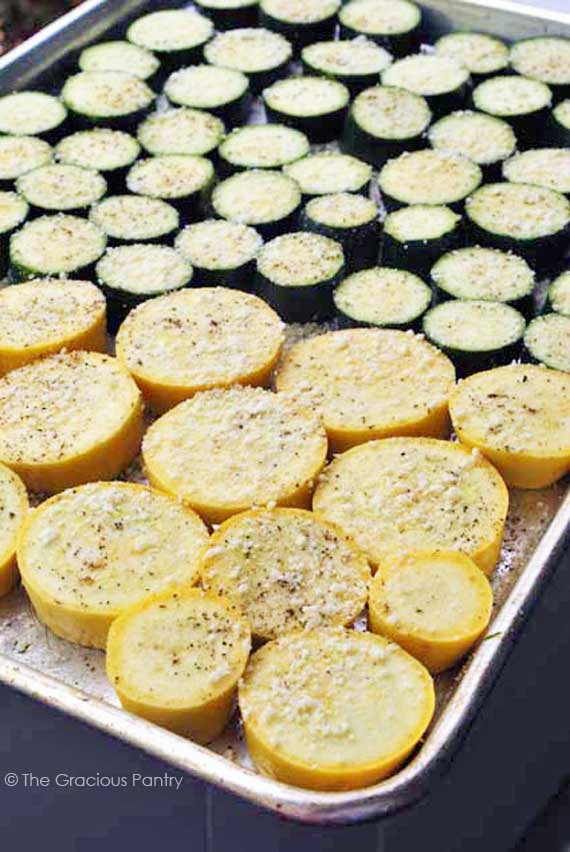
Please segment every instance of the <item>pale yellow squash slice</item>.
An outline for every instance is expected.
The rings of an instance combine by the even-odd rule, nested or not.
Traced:
[[[30,490],[50,494],[90,481],[112,479],[131,462],[139,450],[143,429],[142,404],[140,392],[131,377],[113,357],[94,352],[75,351],[70,353],[54,355],[13,370],[0,379],[0,460],[18,473]]]
[[[370,590],[369,607],[369,621],[372,630],[393,640],[419,660],[433,673],[447,669],[463,657],[486,630],[491,616],[493,596],[489,581],[473,561],[461,553],[450,551],[429,552],[405,554],[379,566]]]
[[[260,771],[280,781],[302,787],[327,791],[356,789],[372,784],[392,774],[407,758],[419,742],[431,720],[434,709],[434,687],[428,671],[405,651],[383,637],[339,628],[327,628],[323,630],[291,634],[267,644],[253,655],[240,685],[239,700],[250,755]]]
[[[325,431],[319,419],[311,412],[299,407],[285,396],[259,388],[238,387],[201,392],[165,414],[150,427],[143,441],[143,462],[151,484],[176,497],[194,509],[209,523],[219,523],[248,508],[276,505],[308,509],[316,479],[326,462],[327,442]]]
[[[275,312],[255,296],[235,290],[220,287],[187,289],[147,302],[131,312],[119,330],[116,343],[117,358],[130,371],[152,408],[162,413],[201,390],[238,384],[258,386],[268,385],[273,367],[279,357],[284,339],[283,324]]]
[[[18,576],[16,561],[16,551],[17,535],[24,521],[29,508],[29,503],[26,488],[18,476],[8,468],[0,464],[0,597],[10,592],[16,583]]]
[[[456,550],[467,555],[487,574],[491,573],[499,558],[509,500],[507,488],[498,472],[483,456],[456,443],[423,438],[396,438],[368,443],[348,451],[335,459],[324,473],[314,495],[313,508],[317,514],[340,526],[368,556],[375,567],[406,553],[422,550]]]
[[[454,428],[460,441],[467,446],[478,448],[500,471],[508,485],[525,489],[539,489],[553,484],[570,470],[570,374],[528,364],[514,364],[470,376],[460,384],[451,399],[450,408]]]
[[[285,355],[278,369],[275,381],[277,390],[297,395],[311,404],[322,414],[332,450],[340,452],[367,441],[393,436],[406,435],[446,438],[450,431],[448,398],[455,385],[455,370],[450,360],[420,336],[396,330],[354,329],[329,333],[297,343]]]
[[[278,508],[247,512],[233,517],[216,530],[202,559],[201,570],[202,586],[235,602],[246,615],[255,638],[262,641],[275,638],[286,633],[329,626],[349,626],[363,610],[371,577],[367,559],[340,530],[305,510]]]
[[[237,684],[245,669],[251,646],[250,626],[236,608],[223,599],[196,589],[173,589],[146,598],[125,612],[111,626],[107,648],[107,674],[124,708],[148,720],[201,743],[208,743],[221,733],[230,716]]]

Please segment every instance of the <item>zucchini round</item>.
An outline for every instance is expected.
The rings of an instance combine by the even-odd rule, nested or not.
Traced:
[[[237,70],[208,65],[198,65],[173,72],[166,81],[164,93],[173,105],[206,110],[231,125],[244,123],[247,119],[250,100],[249,81],[246,75]]]
[[[154,103],[155,94],[144,81],[132,75],[116,71],[83,71],[69,78],[64,85],[61,94],[62,100],[73,115],[75,123],[83,129],[102,124],[113,129],[128,131],[138,124]]]
[[[562,148],[539,148],[526,150],[503,163],[503,177],[508,181],[514,183],[532,184],[552,189],[566,195],[570,195],[570,150]]]
[[[48,164],[52,162],[53,154],[52,148],[48,143],[41,139],[29,136],[0,136],[0,190],[7,190],[12,188],[15,180],[27,172]]]
[[[536,318],[529,324],[524,337],[524,346],[527,359],[553,369],[565,372],[570,372],[570,318],[556,313],[551,313]]]
[[[19,193],[30,205],[33,215],[61,212],[73,215],[84,214],[91,205],[97,203],[107,192],[107,183],[104,177],[96,171],[72,165],[53,164],[44,166],[27,173],[19,178],[16,185]]]
[[[474,81],[478,82],[487,77],[505,72],[509,65],[509,47],[500,39],[486,33],[467,31],[454,31],[443,36],[437,40],[434,46],[436,55],[452,58],[467,68],[472,76]]]
[[[80,131],[61,140],[56,147],[54,153],[57,162],[87,169],[94,169],[103,173],[111,189],[120,191],[124,186],[126,175],[128,171],[140,154],[141,147],[134,137],[126,133],[105,128],[98,128],[90,130]]]
[[[257,267],[256,282],[259,293],[277,312],[285,321],[303,323],[332,317],[334,313],[333,290],[344,276],[345,268],[344,253],[340,244],[319,234],[304,232],[295,232],[278,237],[263,246],[257,256]]]
[[[466,67],[451,58],[434,54],[416,54],[399,60],[385,70],[381,76],[383,85],[403,88],[425,98],[434,114],[441,115],[463,107],[470,82],[470,74]]]
[[[475,241],[481,245],[513,252],[522,256],[535,270],[543,272],[555,269],[565,256],[570,240],[570,201],[562,195],[552,190],[525,184],[503,183],[485,185],[476,190],[465,205],[468,226]]]
[[[228,174],[247,169],[277,169],[305,157],[310,151],[310,144],[306,136],[299,131],[283,125],[269,124],[238,127],[226,137],[219,147],[219,154],[222,170]]]
[[[292,43],[297,51],[314,42],[334,37],[337,13],[341,5],[341,0],[260,0],[259,11],[261,25],[280,33]]]
[[[430,145],[436,150],[463,155],[481,167],[487,179],[500,177],[501,164],[515,153],[517,142],[515,133],[507,122],[484,113],[464,110],[443,117],[429,129],[428,138]]]
[[[134,44],[156,53],[165,66],[174,68],[193,64],[200,61],[203,47],[213,35],[214,28],[211,21],[194,10],[182,9],[166,9],[147,14],[135,20],[127,29],[127,39]]]
[[[65,104],[58,98],[38,91],[22,91],[0,97],[0,134],[16,136],[40,136],[53,144],[63,133],[68,114]]]
[[[379,3],[375,0],[351,0],[351,2],[345,3],[339,13],[341,39],[353,38],[363,35],[385,47],[397,56],[403,56],[417,49],[420,45],[422,17],[420,7],[408,0],[393,0],[389,3]]]
[[[215,174],[211,161],[202,157],[190,155],[167,155],[154,157],[139,161],[132,167],[127,176],[127,187],[130,192],[167,201],[177,208],[183,221],[191,221],[201,217]]]
[[[427,277],[435,261],[445,253],[460,246],[463,241],[462,217],[446,206],[430,205],[414,205],[401,208],[389,214],[384,222],[381,258],[383,265],[408,270]]]
[[[413,150],[424,147],[424,134],[431,121],[431,113],[425,99],[404,89],[388,86],[375,86],[360,93],[351,106],[341,142],[343,149],[380,169],[388,159],[407,150]]]
[[[118,71],[130,74],[146,81],[151,80],[157,73],[160,67],[160,60],[149,50],[126,41],[108,41],[95,44],[84,49],[80,54],[78,64],[81,71]]]
[[[296,225],[301,204],[301,192],[296,182],[285,174],[268,170],[254,170],[238,173],[218,184],[212,194],[212,207],[216,216],[256,228],[265,240],[290,231]]]
[[[346,328],[362,326],[420,331],[421,327],[421,319],[432,302],[432,291],[420,278],[408,271],[377,267],[363,270],[346,278],[335,290],[334,300],[339,316],[340,326]]]
[[[150,116],[138,127],[137,138],[142,147],[153,156],[168,155],[186,155],[211,156],[225,136],[225,127],[220,119],[203,111],[183,107],[156,113]]]
[[[378,182],[384,203],[389,211],[408,205],[446,205],[458,211],[462,209],[465,201],[479,186],[482,180],[482,172],[478,165],[462,156],[426,149],[413,152],[407,152],[387,162],[379,173]]]
[[[315,197],[306,205],[301,216],[300,225],[302,229],[333,239],[342,246],[345,257],[346,273],[377,265],[378,260],[381,226],[377,207],[373,201],[361,195],[348,193],[339,193]]]
[[[306,134],[313,143],[322,143],[331,141],[339,136],[343,127],[350,96],[348,89],[343,85],[335,80],[319,77],[291,77],[278,81],[263,91],[263,99],[267,115],[270,120],[292,127]]]
[[[28,216],[29,212],[29,206],[26,200],[16,193],[9,191],[0,191],[0,278],[3,278],[8,270],[9,266],[8,258],[11,235],[24,223]]]
[[[194,0],[200,12],[211,19],[217,31],[224,31],[229,29],[252,28],[258,24],[258,8],[259,0]]]
[[[179,213],[173,206],[159,199],[134,195],[119,195],[106,197],[92,208],[89,217],[108,237],[109,245],[138,242],[167,242],[179,228]]]
[[[305,199],[328,194],[350,192],[368,195],[372,173],[372,169],[370,165],[348,154],[343,154],[332,151],[326,151],[310,155],[284,168],[284,172],[298,184]]]
[[[443,351],[454,362],[459,378],[509,363],[520,355],[522,340],[526,326],[525,318],[514,308],[507,304],[488,301],[450,300],[437,305],[426,314],[423,321],[423,332],[429,341]]]
[[[491,248],[475,247],[467,247],[454,250],[442,256],[432,268],[431,277],[437,301],[452,299],[499,302],[512,306],[528,318],[534,314],[534,300],[535,274],[526,261],[514,254]]]
[[[292,46],[281,34],[262,28],[244,28],[221,33],[214,38],[204,49],[204,59],[210,64],[240,71],[248,76],[252,90],[256,95],[285,75],[292,56]]]
[[[28,223],[13,235],[10,240],[10,278],[15,281],[53,276],[71,276],[81,279],[91,279],[94,275],[94,265],[104,252],[106,245],[106,236],[97,226],[79,217],[60,214],[52,216],[43,216]]]
[[[564,316],[570,317],[570,272],[562,272],[551,284],[548,290],[547,303],[551,310]]]
[[[552,145],[563,147],[570,147],[570,100],[565,100],[556,105],[550,114],[547,122],[546,131],[546,138]]]
[[[377,83],[380,75],[392,62],[392,56],[388,51],[371,40],[361,37],[350,41],[323,41],[312,44],[304,48],[301,55],[303,66],[309,74],[330,77],[345,85],[353,96]]]
[[[512,67],[517,74],[542,82],[550,87],[557,102],[570,96],[570,39],[559,36],[539,36],[519,41],[512,45],[510,53],[510,62]]]
[[[254,229],[246,225],[221,219],[210,219],[188,226],[176,238],[175,247],[191,264],[194,270],[193,285],[210,287],[221,286],[245,290],[252,290],[255,268],[255,258],[263,243],[262,238]]]
[[[513,75],[505,75],[497,77],[492,77],[479,84],[474,90],[472,96],[474,107],[480,111],[504,120],[510,124],[514,131],[520,147],[529,147],[536,143],[536,139],[541,137],[552,103],[552,93],[548,87],[538,81]]]

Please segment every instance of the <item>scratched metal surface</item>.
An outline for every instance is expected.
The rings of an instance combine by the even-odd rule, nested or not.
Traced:
[[[266,807],[307,822],[348,822],[386,814],[411,803],[424,793],[435,776],[442,771],[508,655],[523,622],[555,564],[562,547],[570,538],[570,498],[566,481],[552,488],[538,492],[513,492],[501,560],[492,578],[495,601],[493,618],[487,637],[460,668],[437,676],[437,712],[424,743],[414,759],[393,778],[365,790],[338,794],[323,794],[291,788],[256,774],[251,767],[236,714],[224,735],[207,750],[123,712],[105,676],[103,652],[77,647],[53,635],[38,622],[21,588],[0,601],[0,680],[128,741],[200,777]],[[89,0],[82,7],[0,61],[0,92],[28,85],[67,52],[101,35],[108,27],[151,5],[143,0]],[[432,33],[474,26],[512,38],[546,31],[570,34],[570,16],[506,2],[430,0],[423,4]],[[288,342],[323,331],[323,326],[291,326],[288,330]],[[124,476],[131,480],[144,481],[139,464],[135,462]],[[252,121],[263,120],[259,109],[252,115]]]

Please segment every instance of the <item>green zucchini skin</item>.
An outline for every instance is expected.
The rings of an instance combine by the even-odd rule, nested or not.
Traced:
[[[369,40],[373,41],[386,49],[396,57],[398,58],[418,52],[422,41],[422,26],[420,20],[413,28],[406,32],[392,35],[376,35],[369,33],[364,33],[340,22],[340,39],[353,39],[365,35]]]
[[[348,228],[331,227],[312,219],[305,206],[300,218],[300,228],[334,240],[342,245],[345,257],[345,275],[370,267],[376,266],[378,261],[380,247],[381,225],[378,218],[359,226]]]
[[[231,128],[241,126],[247,124],[253,102],[253,96],[249,87],[241,96],[225,104],[206,110],[223,121],[227,128]]]
[[[160,196],[148,196],[151,197],[158,197],[170,204],[177,210],[180,216],[180,222],[181,226],[192,222],[198,221],[203,217],[209,206],[211,193],[215,178],[215,174],[213,180],[207,185],[193,192],[183,196],[175,198],[163,198]],[[131,177],[134,168],[140,163],[145,161],[140,159],[128,172],[126,184],[128,192],[134,192],[134,194],[139,194],[132,188]]]
[[[290,41],[293,46],[295,54],[298,55],[303,48],[315,42],[330,40],[334,37],[337,17],[336,13],[320,21],[302,24],[287,22],[276,18],[266,12],[260,6],[259,13],[260,25],[282,35]]]
[[[341,269],[334,277],[328,280],[314,285],[304,286],[281,286],[276,284],[257,271],[255,278],[255,292],[273,308],[285,322],[296,323],[306,323],[315,321],[331,319],[336,311],[333,299],[334,289],[344,277],[344,269]]]
[[[213,23],[216,30],[221,32],[233,29],[248,28],[252,28],[258,26],[259,13],[257,0],[252,3],[245,4],[241,7],[222,9],[210,8],[198,0],[196,0],[196,4],[201,14],[210,19]]]
[[[213,270],[194,265],[194,275],[192,282],[192,287],[223,287],[240,290],[246,292],[253,292],[254,288],[253,283],[255,275],[255,259],[232,269],[225,269]]]
[[[423,240],[413,240],[406,242],[400,242],[387,232],[383,233],[381,252],[382,265],[395,268],[405,269],[427,279],[432,267],[439,258],[448,252],[461,247],[464,243],[463,223],[460,219],[451,231],[447,232],[437,239]]]
[[[341,150],[369,163],[377,168],[381,168],[388,160],[406,151],[414,151],[425,147],[425,139],[424,132],[415,136],[399,140],[382,139],[369,133],[357,123],[351,109],[349,111],[340,143]]]
[[[95,272],[95,282],[105,296],[107,307],[107,321],[108,329],[111,334],[116,334],[119,328],[130,312],[139,305],[150,299],[158,297],[163,294],[159,292],[145,294],[141,295],[111,287],[102,281]],[[176,292],[176,290],[169,289],[164,293],[169,293]],[[184,289],[187,284],[176,289]]]
[[[502,303],[514,308],[528,321],[535,317],[536,307],[534,292],[529,294]],[[457,297],[439,287],[432,277],[431,284],[434,295],[434,305],[440,304],[447,301],[454,300],[458,300]]]
[[[466,228],[471,244],[497,249],[519,255],[525,259],[530,266],[540,274],[551,274],[562,269],[566,264],[565,260],[570,243],[570,226],[566,226],[562,231],[550,236],[524,240],[519,240],[500,234],[495,234],[481,227],[468,217],[466,217]]]
[[[303,56],[301,56],[301,62],[303,67],[304,73],[310,76],[324,76],[330,79],[333,79],[342,84],[348,89],[352,97],[355,96],[366,89],[378,85],[379,73],[343,75],[336,75],[323,71],[318,67],[307,62]]]
[[[452,90],[435,95],[427,95],[426,99],[432,112],[435,117],[442,117],[452,112],[459,110],[464,109],[469,100],[470,82],[466,82]]]
[[[373,323],[355,319],[342,311],[337,307],[337,323],[340,329],[363,328],[372,328],[393,329],[403,331],[412,331],[415,333],[421,333],[423,320],[426,311],[424,311],[412,320],[397,324],[396,323],[380,325]]]
[[[154,107],[154,102],[152,105],[130,113],[110,118],[101,118],[73,111],[69,106],[69,118],[68,120],[70,133],[84,130],[90,130],[99,127],[103,127],[124,132],[131,133],[136,130],[137,126],[147,117]]]
[[[270,107],[266,102],[265,106],[268,122],[282,124],[302,132],[309,138],[312,143],[321,144],[333,141],[339,137],[345,122],[347,106],[324,115],[312,116],[294,116]]]

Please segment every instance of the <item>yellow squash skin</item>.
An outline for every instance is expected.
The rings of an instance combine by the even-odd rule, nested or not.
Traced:
[[[114,358],[94,352],[77,351],[48,357],[10,372],[0,380],[0,460],[16,471],[30,490],[37,493],[54,494],[70,487],[92,481],[113,479],[133,460],[140,448],[143,432],[143,407],[140,392],[129,375]]]
[[[133,376],[150,406],[158,413],[163,413],[200,391],[234,385],[267,386],[283,345],[283,325],[276,313],[257,297],[240,291],[220,287],[187,289],[146,302],[130,313],[120,329],[116,341],[117,358]]]
[[[128,610],[114,622],[109,633],[107,648],[107,674],[125,709],[176,733],[204,744],[216,738],[224,729],[232,710],[237,684],[245,669],[251,646],[251,636],[248,623],[228,601],[200,590],[176,588],[148,597]],[[204,669],[218,664],[221,659],[227,664],[219,677],[212,668],[210,686],[204,685]],[[133,673],[137,663],[136,655],[140,656],[140,672]],[[208,642],[212,643],[196,651],[191,643],[200,646]],[[167,697],[161,691],[161,686],[171,692]],[[203,616],[209,616],[210,629]]]
[[[195,513],[164,495],[142,485],[123,482],[97,482],[68,490],[49,499],[28,514],[18,536],[17,557],[23,584],[39,619],[55,634],[73,643],[105,649],[110,625],[126,608],[149,594],[174,585],[191,586],[198,581],[199,556],[208,539],[207,528]]]
[[[450,407],[454,428],[460,441],[466,446],[476,448],[494,464],[510,486],[523,489],[537,489],[550,486],[570,470],[570,374],[528,364],[520,364],[503,367],[473,375],[461,383],[451,398]]]
[[[36,360],[63,351],[85,350],[103,353],[107,351],[106,306],[103,294],[90,282],[70,280],[38,279],[9,287],[0,291],[0,377],[12,370]]]
[[[423,436],[445,439],[450,433],[448,398],[455,385],[455,370],[449,359],[419,336],[396,330],[362,328],[332,332],[296,343],[284,356],[275,376],[276,391],[297,395],[322,414],[332,451],[338,454],[364,442],[395,436]]]
[[[324,472],[313,497],[313,511],[341,527],[367,555],[373,567],[406,553],[421,550],[456,550],[467,554],[487,576],[492,572],[499,558],[509,503],[508,491],[500,475],[484,457],[456,443],[426,438],[392,438],[361,445],[337,456]]]
[[[22,481],[15,473],[5,466],[0,464],[0,597],[9,593],[16,584],[18,577],[16,561],[16,545],[18,532],[25,519],[29,509],[29,503],[26,489]]]
[[[388,777],[403,763],[420,741],[433,716],[435,701],[433,682],[427,670],[402,649],[382,637],[339,628],[328,628],[324,630],[290,634],[265,645],[252,656],[239,688],[239,700],[249,752],[257,768],[265,774],[282,782],[305,788],[326,791],[342,791],[365,787]]]
[[[489,581],[471,559],[458,552],[437,551],[429,553],[411,553],[379,566],[371,587],[369,601],[369,623],[372,631],[390,638],[419,660],[433,673],[438,673],[452,666],[465,655],[486,630],[491,616],[493,596]]]

